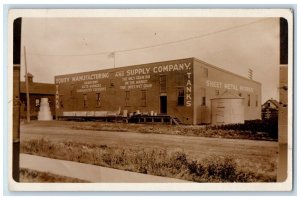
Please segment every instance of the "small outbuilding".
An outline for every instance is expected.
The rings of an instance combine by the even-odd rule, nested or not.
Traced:
[[[277,120],[278,118],[278,113],[279,107],[280,105],[278,101],[274,99],[270,99],[266,101],[262,106],[262,119],[264,120],[273,119]]]

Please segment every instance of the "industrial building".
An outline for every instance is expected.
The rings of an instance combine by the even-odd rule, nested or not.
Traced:
[[[55,95],[56,117],[60,118],[93,117],[98,118],[116,115],[126,118],[136,116],[147,116],[152,117],[166,116],[170,117],[171,122],[186,124],[219,124],[242,123],[246,120],[250,120],[261,119],[261,83],[241,76],[214,66],[194,58],[174,60],[108,69],[80,73],[55,76]]]

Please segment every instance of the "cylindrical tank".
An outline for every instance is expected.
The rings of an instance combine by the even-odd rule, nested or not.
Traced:
[[[217,98],[211,99],[211,105],[212,123],[213,125],[224,124],[231,124],[244,123],[244,107],[243,98],[237,95],[233,94],[230,93],[226,91],[221,95]]]

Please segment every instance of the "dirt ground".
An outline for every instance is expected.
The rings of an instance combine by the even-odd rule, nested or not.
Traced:
[[[124,146],[128,147],[133,146],[145,148],[155,148],[166,149],[169,151],[183,151],[189,155],[192,158],[200,159],[218,155],[219,156],[233,156],[240,166],[244,166],[258,171],[266,167],[270,168],[270,173],[276,172],[277,160],[277,149],[278,143],[271,141],[262,141],[250,140],[232,139],[216,138],[200,137],[176,135],[156,134],[149,133],[145,134],[132,132],[116,131],[75,130],[73,126],[81,126],[90,125],[98,122],[84,122],[62,121],[49,121],[47,122],[33,121],[29,124],[21,123],[21,142],[25,140],[38,139],[43,138],[54,142],[69,141],[100,145],[116,146]]]

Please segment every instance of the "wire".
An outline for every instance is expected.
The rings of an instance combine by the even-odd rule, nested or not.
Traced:
[[[44,56],[82,56],[101,55],[115,53],[120,53],[134,51],[152,48],[162,46],[169,45],[177,43],[179,43],[191,40],[203,38],[220,33],[229,31],[235,29],[237,29],[254,24],[259,23],[267,20],[271,18],[267,18],[267,19],[258,20],[256,21],[240,25],[219,30],[219,31],[212,32],[197,36],[187,38],[173,41],[162,43],[154,45],[150,45],[148,46],[135,48],[129,49],[120,50],[114,51],[105,51],[97,53],[83,54],[47,54],[31,53],[27,53],[31,55]]]
[[[100,55],[109,54],[113,52],[111,51],[106,51],[104,52],[95,53],[85,54],[47,54],[31,53],[27,53],[27,54],[39,56],[85,56]]]
[[[139,50],[150,48],[166,45],[168,45],[172,44],[186,41],[191,40],[207,37],[211,35],[217,34],[218,33],[225,32],[230,30],[239,28],[261,22],[261,21],[265,21],[267,19],[262,19],[264,20],[260,20],[253,22],[249,23],[240,25],[238,26],[227,28],[217,31],[201,35],[202,36],[196,36],[183,39],[170,42],[163,43],[155,45],[152,45],[144,47],[136,48],[132,49],[122,50],[116,51],[119,52],[123,52]]]

